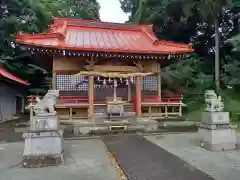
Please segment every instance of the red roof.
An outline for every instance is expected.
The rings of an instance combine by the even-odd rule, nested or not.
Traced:
[[[135,53],[158,54],[178,54],[189,53],[194,51],[191,44],[180,44],[157,39],[152,30],[152,25],[125,24],[94,21],[74,19],[62,18],[55,18],[49,33],[41,34],[23,34],[19,33],[16,40],[17,43],[22,44],[33,46],[54,48],[58,49],[86,51],[109,52]]]
[[[25,85],[29,85],[29,83],[28,82],[21,79],[9,72],[4,69],[5,68],[0,67],[0,76],[4,76],[3,77],[14,81]]]

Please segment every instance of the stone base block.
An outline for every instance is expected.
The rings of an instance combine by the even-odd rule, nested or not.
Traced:
[[[57,131],[59,128],[60,124],[58,120],[58,117],[55,115],[36,115],[38,116],[34,116],[30,127],[30,131],[39,131],[50,130]]]
[[[211,124],[228,124],[230,123],[229,116],[229,112],[208,112],[206,111],[202,113],[202,123]]]
[[[89,134],[91,133],[91,129],[95,127],[95,123],[92,121],[82,121],[80,122],[75,122],[73,123],[73,127],[74,135],[85,134],[83,135]]]
[[[57,155],[53,156],[49,155],[48,156],[42,155],[24,156],[22,158],[22,166],[26,168],[32,168],[43,167],[52,166],[56,166],[60,165],[64,163],[63,154],[64,153]]]
[[[211,144],[207,142],[200,142],[200,147],[202,147],[208,150],[213,151],[224,151],[235,150],[236,148],[236,143],[232,142],[219,144]]]
[[[28,133],[24,133],[23,136],[25,140],[24,150],[23,154],[22,163],[23,167],[36,167],[48,165],[54,165],[63,164],[63,135],[62,131],[57,131],[53,132],[42,132]]]
[[[235,129],[227,128],[229,129],[211,129],[199,128],[198,132],[200,139],[200,146],[205,148],[209,150],[216,151],[223,151],[232,150],[236,149],[237,146]]]
[[[158,128],[158,122],[154,120],[137,120],[137,124],[143,126],[145,132],[153,132],[157,130]]]

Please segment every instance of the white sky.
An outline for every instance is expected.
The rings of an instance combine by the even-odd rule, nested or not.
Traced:
[[[100,17],[102,21],[108,22],[112,22],[123,23],[128,20],[128,14],[124,13],[121,9],[121,5],[119,1],[120,0],[98,0],[99,3],[101,7],[100,10]]]

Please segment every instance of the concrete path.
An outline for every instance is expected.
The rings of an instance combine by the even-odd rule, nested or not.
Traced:
[[[145,138],[150,141],[161,147],[171,153],[179,157],[183,160],[191,165],[212,176],[217,180],[240,180],[240,150],[224,152],[211,152],[199,147],[196,145],[198,140],[197,133],[185,133],[183,134],[170,134],[150,136],[146,136]],[[238,142],[240,142],[240,135],[238,135]]]
[[[64,145],[65,147],[65,164],[57,167],[51,167],[31,169],[25,169],[20,166],[21,154],[23,151],[23,142],[6,143],[0,142],[0,180],[120,180],[120,174],[116,168],[112,161],[109,157],[108,151],[106,147],[102,141],[98,139],[80,140],[65,141]]]
[[[199,170],[183,161],[176,156],[168,152],[156,145],[148,141],[140,136],[134,136],[120,135],[118,136],[107,136],[103,138],[105,143],[113,154],[123,171],[126,175],[129,180],[214,180],[210,176],[200,171]]]

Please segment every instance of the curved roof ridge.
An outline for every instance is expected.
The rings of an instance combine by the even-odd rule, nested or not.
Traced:
[[[177,43],[169,41],[163,40],[159,40],[154,33],[152,29],[152,26],[154,25],[142,25],[141,28],[141,30],[153,41],[153,45],[157,45],[156,46],[160,44],[174,47],[187,48],[188,48],[192,49],[192,45],[190,42],[189,44]]]
[[[3,77],[14,81],[25,85],[29,85],[28,81],[27,80],[23,80],[11,73],[6,70],[1,66],[0,67],[0,75],[3,76]]]
[[[127,26],[130,25],[139,25],[137,26],[146,25],[150,25],[148,24],[142,24],[126,23],[110,22],[98,20],[88,20],[84,19],[68,18],[64,18],[54,17],[54,22],[58,22],[59,20],[62,21],[64,20],[71,21],[87,22],[95,22],[109,24],[119,24]]]
[[[149,38],[151,39],[153,43],[158,40],[158,39],[153,32],[152,27],[154,25],[142,25],[139,27],[142,32]]]

